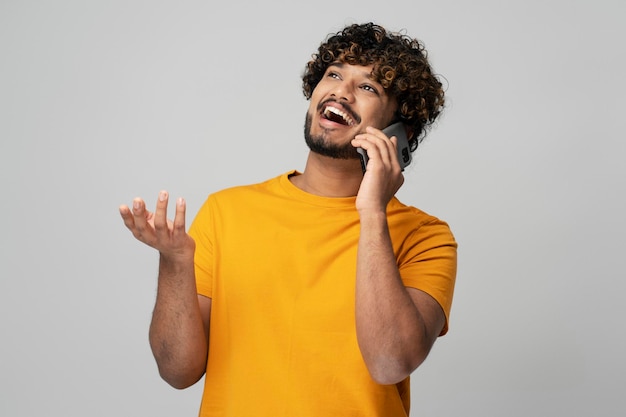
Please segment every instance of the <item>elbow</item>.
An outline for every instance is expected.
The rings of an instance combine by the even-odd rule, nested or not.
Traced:
[[[203,360],[203,356],[199,355],[188,356],[176,357],[161,352],[155,355],[156,362],[159,374],[163,380],[173,387],[181,390],[192,386],[202,378],[206,369],[206,360]]]
[[[415,368],[411,367],[378,367],[376,368],[368,368],[371,377],[377,384],[384,385],[391,385],[396,384],[404,380],[412,373]]]
[[[169,378],[165,376],[162,375],[162,379],[166,381],[169,385],[176,389],[181,390],[183,390],[193,385],[196,382],[190,382],[185,380],[174,378]]]
[[[157,366],[159,374],[163,380],[176,389],[184,389],[193,385],[201,379],[205,373],[207,361],[207,351],[199,348],[179,349],[172,349],[165,341],[155,339],[151,337],[150,342],[153,353]]]
[[[374,363],[366,363],[368,371],[372,379],[377,383],[381,385],[391,385],[396,384],[406,379],[416,369],[422,364],[425,359],[425,355],[417,355],[412,357],[402,358],[390,358],[380,359]]]
[[[162,379],[175,389],[182,390],[192,386],[201,379],[205,372],[190,372],[170,371],[159,368],[159,373]]]

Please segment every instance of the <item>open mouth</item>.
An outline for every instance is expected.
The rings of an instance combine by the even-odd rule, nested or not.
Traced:
[[[355,120],[343,111],[337,108],[330,106],[326,106],[323,111],[322,114],[323,117],[331,121],[347,126],[351,126],[355,124]]]

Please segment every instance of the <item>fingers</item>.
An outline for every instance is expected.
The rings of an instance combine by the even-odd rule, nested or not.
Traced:
[[[394,136],[389,138],[380,130],[368,126],[365,133],[357,135],[353,141],[353,146],[362,148],[366,150],[371,164],[372,160],[382,162],[381,168],[386,167],[393,170],[399,169],[399,163],[397,159],[397,152],[396,148],[397,144],[397,138]],[[373,166],[377,166],[376,162]]]
[[[149,223],[153,216],[145,207],[145,202],[140,198],[134,198],[132,205],[132,209],[124,219],[126,225],[137,239],[152,246],[154,238],[154,231],[152,225]]]
[[[179,198],[176,203],[176,209],[174,221],[172,222],[167,219],[167,210],[169,195],[167,191],[164,190],[159,193],[154,214],[146,210],[144,199],[139,198],[134,198],[132,205],[132,209],[125,205],[119,206],[119,211],[125,225],[133,234],[137,239],[148,245],[158,249],[167,247],[178,242],[183,241],[187,238],[186,231],[185,215],[186,211],[186,203],[184,199]]]
[[[176,202],[176,210],[173,224],[167,218],[167,208],[169,200],[169,196],[168,192],[163,190],[159,194],[154,217],[154,228],[158,239],[164,239],[170,236],[171,233],[175,239],[179,235],[186,233],[185,219],[186,205],[184,199],[178,198]]]
[[[131,208],[125,205],[119,207],[120,214],[126,226],[139,241],[158,250],[161,255],[162,259],[179,260],[186,262],[193,261],[195,242],[185,231],[185,222],[186,202],[181,198],[177,199],[175,217],[173,222],[167,219],[167,209],[169,194],[165,191],[160,191],[154,214],[145,209],[145,202],[140,198],[135,198]]]
[[[119,207],[119,211],[122,218],[126,227],[130,229],[132,229],[132,228],[134,224],[133,218],[129,207],[125,205],[120,205]]]
[[[365,132],[356,136],[352,143],[355,146],[361,147],[367,151],[369,159],[366,171],[357,194],[356,207],[361,214],[370,211],[379,213],[384,212],[389,202],[403,183],[404,179],[397,156],[397,137],[388,138],[381,130],[367,127]]]
[[[136,224],[135,219],[139,214],[142,210],[143,202],[141,199],[134,199],[132,206],[132,211],[128,206],[124,205],[119,205],[119,210],[120,214],[123,219],[125,225],[129,230],[134,231],[136,228]],[[145,220],[145,215],[143,217]]]
[[[155,233],[158,239],[166,239],[169,235],[169,231],[167,217],[167,208],[169,196],[167,191],[163,190],[159,192],[153,221]]]
[[[175,216],[173,224],[173,234],[175,238],[176,238],[186,233],[185,219],[186,207],[186,201],[182,198],[178,198],[176,202],[176,209]]]

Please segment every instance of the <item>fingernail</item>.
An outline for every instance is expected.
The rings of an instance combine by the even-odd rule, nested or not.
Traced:
[[[167,197],[167,193],[166,191],[162,191],[159,193],[159,197],[158,197],[160,201],[165,201]]]
[[[184,199],[182,198],[178,198],[177,201],[178,206],[183,206],[184,204]]]
[[[140,208],[140,204],[139,200],[134,200],[133,203],[133,209],[138,210]]]

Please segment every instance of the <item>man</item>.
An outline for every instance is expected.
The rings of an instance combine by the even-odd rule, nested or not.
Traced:
[[[133,200],[133,208],[119,207],[124,222],[136,238],[160,251],[157,298],[150,330],[150,343],[162,377],[175,388],[186,388],[206,376],[200,416],[407,416],[409,412],[409,375],[424,361],[437,337],[446,333],[456,272],[456,243],[446,223],[417,209],[400,203],[394,196],[404,180],[396,154],[397,137],[387,137],[381,130],[395,121],[403,122],[413,151],[443,107],[443,89],[432,73],[423,46],[417,41],[370,23],[350,26],[326,40],[308,64],[303,77],[303,91],[310,104],[305,121],[305,138],[310,150],[304,172],[292,171],[262,183],[223,190],[209,196],[186,234],[184,200],[178,198],[173,222],[166,220],[167,192],[161,192],[154,213],[148,212],[142,199]],[[364,174],[357,147],[366,151],[369,161]]]

